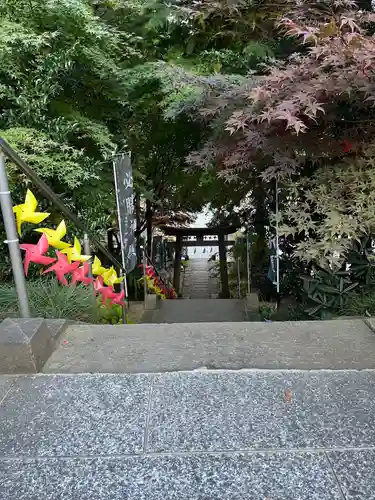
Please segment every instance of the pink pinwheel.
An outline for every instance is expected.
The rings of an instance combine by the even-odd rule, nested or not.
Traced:
[[[147,266],[146,264],[145,275],[150,277],[153,278],[157,275],[156,274],[152,266]],[[140,264],[139,266],[142,270],[143,268],[143,264]]]
[[[85,284],[89,284],[94,280],[88,276],[89,269],[89,265],[88,262],[84,262],[83,265],[76,269],[72,272],[72,284],[74,285],[78,282],[80,282]]]
[[[43,255],[47,252],[49,247],[48,240],[44,233],[39,240],[37,244],[21,244],[20,248],[26,252],[25,256],[24,265],[25,275],[28,276],[28,270],[30,262],[43,265],[48,265],[54,262],[57,259]]]
[[[96,280],[94,282],[94,289],[97,294],[101,294],[103,304],[106,304],[107,299],[111,300],[114,293],[113,288],[109,286],[105,286],[103,280],[102,276],[98,276]]]
[[[100,276],[98,276],[94,282],[93,284],[94,288],[96,294],[100,293],[101,290],[104,286],[104,282],[102,277]]]
[[[124,302],[125,294],[123,289],[121,292],[117,293],[112,293],[111,299],[111,303],[113,304],[117,304],[123,306],[124,304]]]
[[[43,275],[50,272],[55,272],[57,278],[60,283],[64,285],[69,285],[65,277],[66,274],[74,272],[78,268],[80,263],[78,261],[71,263],[70,265],[66,256],[60,252],[56,250],[57,262],[52,266],[44,271]]]
[[[152,277],[150,278],[155,278],[157,276],[154,270],[151,266],[147,266],[146,269],[146,275]]]

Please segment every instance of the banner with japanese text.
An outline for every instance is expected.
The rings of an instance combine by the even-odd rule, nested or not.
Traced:
[[[137,262],[136,253],[136,241],[135,236],[136,224],[134,208],[133,178],[131,160],[130,154],[121,154],[116,157],[114,161],[114,173],[116,192],[119,228],[123,265],[127,273],[131,272],[135,267]]]

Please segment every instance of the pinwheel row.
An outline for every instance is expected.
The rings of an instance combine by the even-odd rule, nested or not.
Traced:
[[[147,284],[147,288],[154,293],[164,300],[165,298],[172,299],[177,298],[176,292],[173,287],[168,288],[162,281],[157,274],[152,266],[146,266],[145,273],[144,271],[144,276],[141,280],[145,279]],[[143,270],[143,265],[138,266]]]
[[[74,237],[73,245],[63,240],[67,233],[65,221],[63,219],[56,229],[40,228],[34,230],[42,234],[37,244],[21,244],[20,248],[25,252],[24,265],[25,274],[27,277],[30,263],[39,264],[45,266],[52,265],[41,273],[46,274],[54,271],[56,277],[61,284],[66,286],[69,284],[66,276],[71,275],[70,283],[74,286],[79,282],[86,285],[93,283],[95,292],[101,295],[103,303],[106,304],[108,299],[112,304],[124,305],[125,295],[123,291],[116,293],[113,287],[125,278],[119,277],[113,266],[109,268],[102,266],[100,259],[95,257],[92,266],[92,273],[96,279],[89,276],[90,267],[88,262],[91,256],[81,254],[81,246],[78,238]],[[47,213],[36,212],[38,203],[33,193],[27,189],[25,203],[13,207],[16,218],[18,232],[21,237],[23,223],[39,224],[51,214]],[[46,255],[50,247],[54,248],[57,258]]]

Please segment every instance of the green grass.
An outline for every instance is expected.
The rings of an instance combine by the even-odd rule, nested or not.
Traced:
[[[28,281],[27,286],[28,294],[31,313],[33,317],[56,318],[60,318],[91,323],[101,322],[102,311],[97,302],[90,287],[78,286],[61,286],[55,279],[42,279],[35,281]],[[15,317],[19,316],[17,296],[14,286],[6,284],[0,284],[0,319],[7,317]]]

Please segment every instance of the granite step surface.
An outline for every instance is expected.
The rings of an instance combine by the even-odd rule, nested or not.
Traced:
[[[211,271],[214,266],[214,263],[210,262],[206,258],[189,259],[184,275],[182,293],[183,298],[199,299],[197,298],[205,299],[217,297],[220,291],[219,280],[217,276]]]
[[[163,374],[141,374],[0,376],[0,500],[303,500],[375,500],[375,370],[304,370],[252,370],[250,371],[186,372]]]
[[[282,322],[269,323],[253,322],[150,324],[114,326],[106,325],[69,325],[61,336],[59,345],[44,365],[43,371],[47,373],[117,373],[162,372],[198,369],[202,368],[213,369],[366,369],[375,368],[375,335],[372,329],[361,320]]]
[[[245,308],[242,300],[232,299],[210,299],[202,297],[203,298],[197,298],[174,300],[163,300],[160,304],[160,308],[155,311],[152,320],[153,323],[207,323],[214,322],[218,323],[241,322],[245,321]]]

